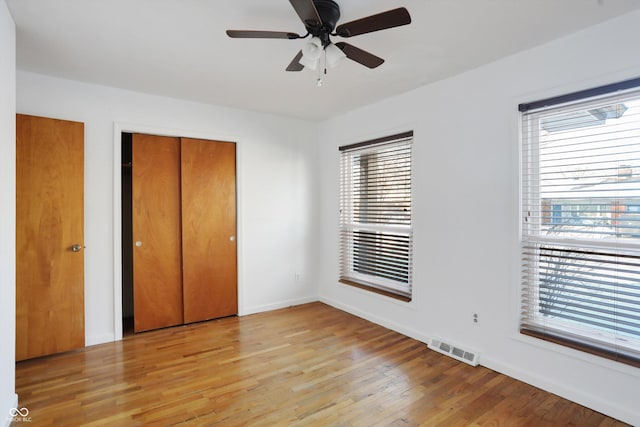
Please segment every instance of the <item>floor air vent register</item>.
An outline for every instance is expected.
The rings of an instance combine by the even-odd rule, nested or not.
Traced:
[[[450,342],[444,341],[438,338],[432,338],[427,346],[433,350],[451,357],[472,366],[478,366],[479,354],[478,352],[463,348]]]

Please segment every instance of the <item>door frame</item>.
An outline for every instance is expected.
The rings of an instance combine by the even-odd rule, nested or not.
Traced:
[[[218,141],[232,142],[236,144],[236,231],[238,314],[240,316],[245,314],[244,305],[244,288],[242,279],[243,251],[242,239],[243,233],[242,197],[243,191],[242,178],[242,138],[237,135],[232,135],[207,131],[194,131],[123,122],[114,122],[113,165],[113,253],[114,260],[113,271],[113,285],[114,341],[120,341],[123,337],[122,306],[122,212],[121,168],[122,158],[121,145],[121,133],[139,133],[163,136],[213,140]]]

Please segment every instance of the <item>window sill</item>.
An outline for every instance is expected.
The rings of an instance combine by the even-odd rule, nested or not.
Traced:
[[[340,283],[351,286],[371,292],[405,302],[411,302],[413,298],[401,295],[369,285],[351,280],[341,278],[339,281]]]

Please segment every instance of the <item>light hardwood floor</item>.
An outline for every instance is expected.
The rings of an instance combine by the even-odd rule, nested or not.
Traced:
[[[197,426],[408,426],[611,426],[626,425],[594,411],[482,367],[472,367],[427,349],[425,344],[320,303],[314,303],[281,310],[242,317],[233,317],[139,334],[117,343],[109,343],[67,353],[18,363],[16,373],[20,407],[29,408],[30,426],[163,426],[174,425]],[[27,424],[14,422],[13,427]]]

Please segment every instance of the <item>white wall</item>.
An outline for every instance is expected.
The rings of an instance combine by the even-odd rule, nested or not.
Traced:
[[[482,364],[633,424],[639,426],[638,395],[640,388],[640,370],[527,337],[518,335],[518,289],[519,283],[518,222],[518,103],[535,100],[639,76],[640,11],[554,42],[519,54],[322,123],[316,157],[322,166],[316,170],[320,184],[319,217],[321,234],[318,271],[320,297],[324,301],[422,340],[437,335],[480,351]],[[338,182],[339,177],[338,146],[414,129],[414,300],[410,303],[403,303],[337,283],[338,269]],[[473,326],[472,313],[479,313],[479,326]]]
[[[15,393],[15,130],[16,80],[15,67],[16,62],[15,49],[15,26],[4,0],[0,4],[0,198],[1,202],[0,207],[0,326],[0,342],[2,349],[0,353],[0,425],[9,425],[9,410],[17,405],[17,397]]]
[[[310,213],[312,206],[309,198],[311,183],[309,151],[314,141],[308,137],[316,134],[314,124],[303,121],[188,102],[65,80],[19,71],[17,75],[17,112],[22,113],[85,122],[85,296],[86,340],[88,345],[112,340],[119,335],[114,326],[114,277],[118,283],[120,267],[114,242],[119,243],[119,219],[114,210],[118,213],[119,187],[113,173],[120,170],[118,143],[114,129],[131,130],[215,139],[237,142],[239,289],[239,311],[244,314],[292,305],[316,299],[317,291],[306,278],[309,265],[308,236],[311,230]],[[295,281],[295,273],[300,273],[301,280]]]

